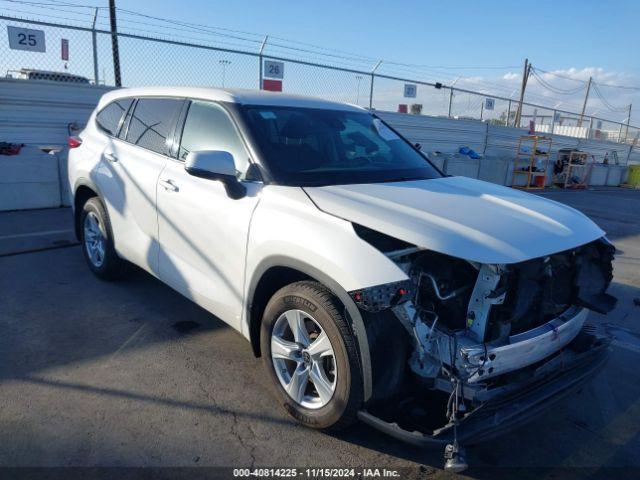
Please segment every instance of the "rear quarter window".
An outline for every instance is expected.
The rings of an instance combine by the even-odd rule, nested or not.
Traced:
[[[111,136],[116,136],[121,122],[121,120],[133,101],[130,97],[125,99],[120,99],[110,103],[99,112],[96,116],[96,123],[99,129]]]

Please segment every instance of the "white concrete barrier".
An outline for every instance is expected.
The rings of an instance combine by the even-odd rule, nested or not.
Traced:
[[[460,156],[454,155],[446,159],[444,167],[444,172],[449,175],[470,177],[473,178],[478,178],[479,164],[479,159],[472,159],[467,156]]]
[[[609,186],[619,186],[622,182],[624,171],[628,168],[626,167],[615,165],[608,165],[608,173],[606,185]]]
[[[0,155],[0,211],[43,208],[57,207],[61,205],[60,183],[58,167],[58,159],[56,155],[48,154],[34,147],[26,146],[21,149],[20,155],[8,156]]]
[[[68,178],[68,159],[69,147],[63,149],[55,154],[58,161],[58,166],[60,182],[60,188],[61,202],[62,206],[71,206],[72,198],[72,193],[70,189]]]
[[[446,159],[449,155],[450,154],[444,154],[435,152],[431,152],[427,154],[427,156],[432,163],[439,169],[444,172],[444,166]]]
[[[479,160],[479,167],[478,178],[481,180],[502,185],[505,185],[507,181],[507,173],[509,162],[509,158],[506,156],[488,156]]]
[[[600,164],[594,164],[592,167],[589,181],[589,185],[596,186],[602,186],[607,184],[608,166]]]

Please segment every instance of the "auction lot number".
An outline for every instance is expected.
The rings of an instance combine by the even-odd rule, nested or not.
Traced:
[[[233,477],[274,478],[278,477],[291,478],[326,478],[330,479],[341,478],[398,478],[401,474],[396,470],[373,468],[362,468],[358,469],[352,468],[306,468],[302,469],[298,468],[238,468],[233,470]]]

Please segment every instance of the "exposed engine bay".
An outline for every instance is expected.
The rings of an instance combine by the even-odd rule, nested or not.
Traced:
[[[541,408],[550,399],[568,393],[578,380],[587,381],[604,362],[608,340],[585,322],[590,309],[605,314],[615,307],[616,299],[605,292],[612,279],[612,264],[615,248],[604,238],[576,248],[516,264],[494,265],[480,264],[422,249],[356,227],[357,234],[373,243],[404,270],[410,280],[350,293],[370,323],[374,397],[361,419],[404,440],[420,443],[446,442],[445,458],[450,471],[466,466],[458,440],[474,443],[498,433],[500,422],[506,428]],[[404,364],[389,360],[390,347],[404,354]],[[405,328],[394,330],[391,325],[397,322]],[[465,434],[457,428],[471,424]],[[486,426],[481,420],[488,415]]]

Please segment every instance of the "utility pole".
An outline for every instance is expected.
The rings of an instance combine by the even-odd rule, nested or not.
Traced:
[[[112,48],[113,57],[114,73],[114,78],[116,87],[121,87],[121,77],[120,64],[118,44],[117,29],[116,20],[116,11],[115,0],[109,0],[110,26],[111,30]]]
[[[519,128],[520,124],[523,106],[523,101],[526,87],[529,75],[530,75],[531,65],[528,61],[528,59],[525,59],[522,82],[520,92],[519,103],[516,112],[514,124],[514,127]]]
[[[626,125],[624,140],[624,142],[625,144],[627,140],[630,123],[632,107],[632,105],[630,102],[628,110],[628,115]]]
[[[587,86],[585,97],[580,117],[577,127],[581,127],[583,122],[583,118],[585,113],[589,95],[592,82],[592,77],[590,76]]]

